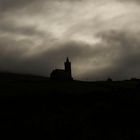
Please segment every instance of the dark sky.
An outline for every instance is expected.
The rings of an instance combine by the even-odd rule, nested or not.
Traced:
[[[131,77],[135,77],[140,78],[140,0],[0,0],[0,71],[7,71],[25,73],[29,73],[48,76],[54,68],[63,68],[63,62],[68,55],[72,63],[72,72],[74,78],[84,80],[102,80],[111,77],[114,79],[128,79]]]

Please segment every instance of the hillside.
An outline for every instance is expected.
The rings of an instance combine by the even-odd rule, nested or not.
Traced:
[[[4,72],[0,72],[0,82],[7,82],[5,83],[10,82],[23,82],[28,81],[26,82],[31,81],[29,82],[33,81],[31,82],[37,81],[41,81],[48,80],[48,78],[46,77],[33,75],[29,74],[25,74],[13,73]]]
[[[5,73],[0,73],[0,91],[1,89],[0,95],[19,95],[17,96],[26,95],[40,95],[44,96],[52,94],[63,94],[65,95],[70,94],[79,95],[83,94],[87,95],[91,94],[92,95],[100,94],[107,95],[105,94],[118,95],[131,95],[136,94],[139,92],[140,88],[140,80],[138,79],[127,80],[121,81],[101,81],[93,82],[75,81],[77,80],[71,81],[53,81],[49,80],[49,78],[41,76],[29,75],[25,74]]]
[[[77,81],[65,82],[51,81],[46,78],[42,77],[25,75],[13,74],[0,74],[1,79],[0,82],[0,115],[0,127],[2,130],[3,134],[9,133],[10,137],[14,136],[18,133],[21,136],[25,137],[30,136],[30,138],[36,137],[40,138],[44,137],[47,139],[56,139],[61,138],[68,139],[84,139],[82,140],[93,139],[97,140],[110,139],[108,140],[117,139],[115,140],[124,139],[128,140],[133,139],[140,138],[139,118],[140,98],[140,80],[135,79],[131,80],[121,81],[113,81],[87,82]]]

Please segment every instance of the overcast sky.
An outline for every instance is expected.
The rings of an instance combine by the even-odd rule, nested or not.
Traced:
[[[140,4],[139,0],[0,0],[0,71],[6,71],[35,74],[49,76],[52,70],[56,68],[63,68],[63,63],[67,56],[69,57],[72,63],[72,71],[74,79],[89,80],[103,80],[109,77],[116,79],[128,79],[132,77],[140,78]]]

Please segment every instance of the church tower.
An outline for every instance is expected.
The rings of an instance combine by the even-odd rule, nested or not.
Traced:
[[[50,76],[51,81],[52,80],[59,81],[72,81],[73,80],[71,72],[71,63],[68,58],[68,56],[65,62],[64,63],[64,67],[66,68],[62,69],[57,69],[53,70]]]
[[[64,62],[65,67],[65,71],[68,73],[68,77],[71,78],[72,78],[71,73],[71,63],[68,58],[68,56],[65,63]]]

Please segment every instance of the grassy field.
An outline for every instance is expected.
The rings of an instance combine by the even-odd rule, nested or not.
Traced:
[[[23,76],[22,78],[20,76],[12,78],[8,76],[7,79],[1,77],[0,84],[0,121],[1,135],[4,135],[6,137],[21,137],[25,138],[29,137],[42,139],[44,137],[47,139],[56,139],[61,138],[65,139],[100,140],[121,140],[140,139],[140,125],[139,121],[140,115],[139,116],[140,108],[140,80],[115,81],[87,82],[76,81],[66,82],[50,81],[46,79],[40,77],[36,78]]]

